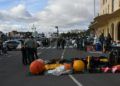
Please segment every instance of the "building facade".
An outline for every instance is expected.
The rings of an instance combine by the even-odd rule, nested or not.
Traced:
[[[114,41],[120,41],[120,0],[100,0],[100,7],[99,16],[97,16],[91,24],[90,27],[90,29],[95,31],[95,32],[98,36],[102,33],[104,33],[104,36],[107,36],[109,32],[111,36]]]

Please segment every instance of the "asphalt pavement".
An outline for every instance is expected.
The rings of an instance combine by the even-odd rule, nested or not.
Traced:
[[[59,76],[47,75],[30,75],[29,70],[29,66],[26,66],[22,65],[21,56],[21,52],[19,51],[10,51],[7,53],[9,53],[8,55],[4,55],[0,56],[0,86],[120,86],[120,74],[102,73],[103,74],[97,73],[93,74],[95,73],[90,74],[86,73],[82,74],[64,75]],[[101,55],[98,53],[94,53],[86,52],[78,50],[75,49],[70,47],[66,47],[63,51],[63,49],[57,49],[53,47],[45,47],[43,48],[39,48],[38,50],[39,58],[46,60],[52,59],[55,58],[72,58],[74,57],[83,58],[89,55]]]

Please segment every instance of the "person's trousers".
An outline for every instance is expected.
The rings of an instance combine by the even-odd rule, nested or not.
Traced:
[[[35,59],[38,59],[37,50],[37,48],[33,48],[34,56]]]
[[[22,48],[21,53],[22,51],[22,62],[24,65],[28,64],[27,57],[27,52],[25,48]]]
[[[28,57],[30,64],[33,60],[34,62],[35,57],[34,59],[34,48],[28,48]]]

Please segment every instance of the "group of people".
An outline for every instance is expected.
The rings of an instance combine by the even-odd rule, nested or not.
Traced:
[[[50,45],[50,40],[47,38],[46,38],[42,40],[42,44],[45,48],[46,47]]]
[[[96,45],[98,42],[100,44],[102,49],[100,49],[104,51],[102,52],[110,51],[111,49],[112,42],[112,38],[109,32],[108,35],[105,37],[103,33],[98,37],[96,35],[94,38],[94,43],[92,44]]]
[[[82,37],[77,38],[79,37],[76,38],[77,49],[84,50],[85,50],[86,41],[86,37],[80,36]]]
[[[93,50],[97,50],[98,46],[97,48],[98,45],[99,47],[98,51],[99,50],[100,51],[106,52],[111,50],[112,40],[112,38],[109,32],[107,36],[103,36],[105,35],[102,33],[101,34],[99,37],[97,35],[93,36],[90,36],[82,35],[79,37],[77,37],[71,40],[76,40],[74,41],[74,45],[75,45],[77,49],[82,50],[87,50],[87,46],[93,46]],[[62,42],[61,40],[60,42]]]
[[[66,42],[64,38],[59,38],[57,41],[57,48],[61,48],[64,49]]]
[[[30,36],[28,38],[27,36],[24,40],[23,42],[22,40],[22,49],[21,47],[22,55],[22,61],[24,65],[30,64],[30,63],[36,59],[38,59],[37,50],[37,41],[33,38],[35,37]]]

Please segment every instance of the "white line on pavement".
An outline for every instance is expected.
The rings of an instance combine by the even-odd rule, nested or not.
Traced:
[[[69,46],[69,48],[73,48],[73,46]]]
[[[83,86],[80,82],[71,75],[69,75],[70,79],[72,79],[74,83],[78,84],[76,85],[79,86]],[[67,49],[64,49],[62,55],[61,54],[61,59],[65,58],[64,57],[65,51]]]
[[[48,49],[52,48],[53,47],[49,46]]]
[[[65,48],[62,53],[61,58],[62,60],[64,58],[65,50]]]
[[[57,47],[55,46],[52,48],[55,49]]]
[[[67,48],[67,46],[64,47]]]
[[[40,52],[36,53],[39,55],[42,53]]]
[[[39,47],[36,49],[54,49],[58,47],[55,46],[51,46],[47,47]],[[65,46],[65,50],[67,48],[75,48],[72,46]]]
[[[76,86],[83,86],[80,82],[71,75],[68,76],[78,85]]]

